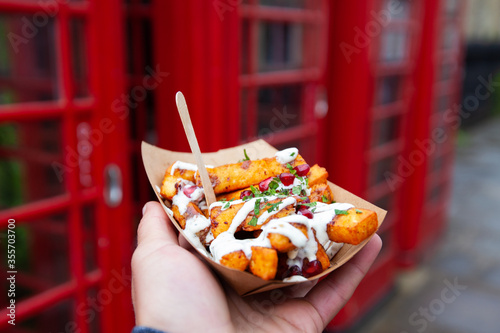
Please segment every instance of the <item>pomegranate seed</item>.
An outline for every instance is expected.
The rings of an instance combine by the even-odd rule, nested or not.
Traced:
[[[281,181],[282,182],[284,186],[288,186],[293,184],[295,177],[293,174],[289,173],[283,173],[279,175],[280,182]]]
[[[301,206],[298,211],[297,213],[306,217],[309,219],[313,219],[313,213],[305,206]]]
[[[319,260],[314,260],[310,262],[306,259],[304,263],[302,269],[302,273],[305,278],[311,277],[321,273],[323,270],[322,266]]]
[[[253,199],[254,195],[250,190],[245,190],[240,193],[240,199],[244,199],[246,197],[252,197]]]
[[[272,177],[270,177],[264,180],[259,183],[259,189],[262,193],[263,192],[267,191],[269,187],[269,183],[272,181]]]
[[[287,271],[285,273],[283,277],[284,278],[297,275],[302,275],[301,269],[296,265],[289,267]]]
[[[191,194],[195,191],[197,187],[195,186],[187,186],[183,188],[183,192],[185,196],[186,195],[189,198],[191,198]]]
[[[307,164],[303,164],[301,165],[295,166],[294,169],[297,173],[297,175],[302,177],[307,175],[308,174],[310,170],[310,166]]]
[[[301,204],[306,203],[310,203],[310,200],[307,196],[306,199],[302,200],[300,200],[297,204],[297,211],[302,208],[307,208],[309,207]]]

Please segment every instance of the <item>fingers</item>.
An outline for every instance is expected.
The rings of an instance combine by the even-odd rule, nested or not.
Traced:
[[[354,292],[356,288],[368,271],[381,249],[382,242],[379,236],[375,234],[367,245],[349,261],[322,281],[309,292],[305,299],[311,303],[321,317],[324,325],[328,324],[333,318],[347,302]]]
[[[143,209],[143,218],[142,218],[138,228],[138,246],[142,244],[148,244],[157,241],[163,244],[173,244],[178,245],[177,235],[174,227],[170,222],[162,206],[156,202],[147,202]]]

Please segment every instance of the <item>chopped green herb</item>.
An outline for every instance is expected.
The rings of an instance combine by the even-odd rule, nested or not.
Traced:
[[[305,181],[306,187],[309,187],[309,178],[305,178]]]
[[[357,209],[355,210],[357,214],[362,214],[363,212],[361,210]]]
[[[300,195],[301,193],[301,186],[294,186],[292,189],[292,193],[295,195]]]
[[[275,202],[277,203],[267,204],[270,205],[270,208],[266,210],[270,213],[275,210],[278,210],[278,207],[281,202]]]
[[[255,202],[254,210],[254,214],[255,216],[259,214],[260,212],[260,205],[261,199],[257,199]]]
[[[327,197],[324,195],[322,195],[322,202],[325,203],[329,201]]]
[[[280,192],[285,196],[288,196],[289,194],[289,189],[284,189]]]
[[[252,219],[247,223],[252,226],[256,226],[257,224],[258,219],[254,216],[253,215]]]
[[[257,195],[261,194],[260,190],[256,188],[252,185],[251,184],[250,189],[255,196],[259,196]]]
[[[231,202],[229,201],[224,204],[223,209],[227,209],[231,206]]]
[[[313,202],[309,203],[300,203],[300,205],[301,205],[309,207],[313,207],[317,206],[317,202]]]
[[[269,184],[269,189],[274,190],[275,190],[279,187],[279,183],[275,180],[277,178],[274,178]]]
[[[295,154],[295,152],[292,152],[290,155],[292,158]]]
[[[346,210],[341,210],[335,209],[336,216],[337,215],[348,215],[348,211]]]
[[[294,171],[294,169],[289,162],[288,164],[287,162],[286,166],[289,170],[290,173],[294,175],[298,174],[297,173],[295,169]]]
[[[245,161],[250,160],[249,156],[247,154],[246,149],[244,149],[244,153],[245,159],[242,160]]]

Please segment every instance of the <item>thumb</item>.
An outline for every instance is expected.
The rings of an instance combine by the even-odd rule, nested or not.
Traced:
[[[176,231],[163,208],[158,202],[147,202],[143,209],[143,217],[140,222],[137,230],[138,238],[138,246],[144,245],[158,241],[164,245],[169,244],[178,245],[178,240]]]

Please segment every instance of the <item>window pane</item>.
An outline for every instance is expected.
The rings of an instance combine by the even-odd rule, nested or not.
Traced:
[[[101,311],[97,311],[93,308],[91,304],[89,302],[88,307],[88,308],[86,312],[85,321],[88,322],[89,326],[89,332],[92,333],[102,333],[102,330],[100,326],[101,320]],[[88,298],[92,300],[96,300],[96,302],[100,302],[98,300],[98,289],[94,287],[88,290]]]
[[[260,5],[267,6],[287,7],[292,8],[305,8],[305,6],[306,0],[259,0]]]
[[[380,105],[387,104],[395,102],[401,98],[400,94],[400,90],[403,81],[402,77],[397,75],[383,77],[377,81],[375,101],[376,105]]]
[[[248,125],[249,125],[248,118],[248,109],[249,97],[248,90],[246,89],[241,89],[240,96],[241,102],[240,100],[241,105],[240,122],[240,138],[242,141],[246,140],[251,137],[255,136],[255,133],[251,133],[251,130]]]
[[[407,20],[410,16],[411,4],[409,0],[396,1],[392,0],[387,0],[385,5],[385,9],[389,10],[391,14],[391,18],[403,20]]]
[[[20,322],[16,322],[16,328],[18,328],[20,332],[32,333],[39,332],[76,332],[78,331],[75,320],[74,313],[75,302],[72,300],[65,300],[47,308],[33,316]]]
[[[56,68],[56,59],[54,38],[54,20],[45,15],[17,14],[0,14],[0,104],[6,104],[24,102],[54,100],[58,98]]]
[[[300,112],[302,105],[302,85],[289,85],[284,86],[260,88],[258,92],[258,133],[260,137],[266,135],[299,125],[301,121]]]
[[[385,195],[379,199],[374,201],[374,204],[379,207],[386,210],[390,210],[392,207],[393,198],[395,198],[391,195]]]
[[[71,48],[73,78],[74,94],[76,98],[87,97],[89,94],[88,71],[87,59],[88,59],[86,40],[87,33],[86,35],[85,23],[83,19],[72,19],[70,22]]]
[[[380,59],[384,62],[394,63],[398,63],[404,61],[407,56],[406,52],[408,41],[408,36],[405,31],[395,30],[389,30],[384,32],[381,38]]]
[[[400,118],[398,115],[393,117],[385,118],[374,122],[372,136],[372,146],[379,146],[394,140],[398,137],[399,122]]]
[[[64,180],[64,168],[61,145],[61,122],[57,120],[44,120],[36,122],[0,123],[0,209],[8,208],[65,193]]]
[[[93,205],[89,205],[82,208],[82,215],[83,237],[83,243],[85,262],[85,271],[89,272],[93,270],[97,269],[97,252],[96,248],[97,240],[96,222],[95,209]]]
[[[68,238],[68,231],[67,214],[59,214],[53,216],[26,221],[16,221],[15,234],[15,242],[16,258],[15,269],[17,270],[16,281],[16,300],[17,302],[48,290],[51,288],[63,283],[69,281],[70,277]],[[0,232],[1,239],[7,239],[7,229],[2,229]],[[2,249],[2,253],[7,253],[7,247],[6,243],[2,241],[0,245]],[[6,262],[2,260],[0,266],[3,271],[7,271]],[[6,279],[1,280],[2,290],[7,290]],[[9,299],[5,297],[0,299],[0,303],[3,307]]]
[[[264,21],[259,26],[259,39],[258,43],[259,55],[258,67],[261,72],[298,68],[302,67],[303,31],[302,25],[293,24],[284,22],[268,22]]]
[[[242,74],[248,74],[249,72],[249,59],[253,58],[252,57],[249,53],[250,37],[250,25],[249,20],[242,20],[241,29],[241,61],[240,63],[241,67],[240,69]]]
[[[385,175],[386,172],[393,172],[394,168],[394,163],[395,157],[391,156],[380,160],[374,163],[371,167],[372,168],[371,173],[372,173],[371,178],[371,185],[376,185],[385,181],[386,180]]]

